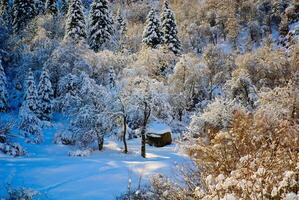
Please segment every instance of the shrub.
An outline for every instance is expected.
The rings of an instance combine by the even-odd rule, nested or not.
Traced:
[[[14,157],[21,156],[25,155],[25,151],[19,144],[15,143],[6,144],[4,143],[0,143],[0,151],[4,152],[3,153]]]
[[[7,200],[31,200],[40,195],[40,193],[31,189],[22,187],[18,188],[13,188],[9,187],[8,190],[8,196]]]
[[[282,199],[297,193],[298,189],[299,162],[298,151],[299,140],[298,135],[299,130],[298,121],[298,116],[294,114],[298,108],[298,94],[292,85],[282,88],[277,88],[268,92],[261,94],[260,105],[258,109],[253,113],[249,113],[239,110],[235,112],[231,121],[231,127],[227,130],[220,130],[213,135],[209,134],[210,129],[206,132],[210,137],[208,141],[204,136],[200,137],[195,141],[190,141],[186,147],[190,155],[195,161],[200,169],[202,182],[194,192],[195,197],[201,199],[224,198],[229,195],[237,199]]]
[[[75,142],[72,137],[72,134],[70,132],[66,131],[67,132],[59,132],[55,134],[54,138],[54,142],[55,144],[70,145],[74,145],[75,143]]]
[[[79,150],[71,151],[69,152],[69,156],[74,157],[85,157],[90,155],[92,151],[91,149],[87,149],[83,150]]]

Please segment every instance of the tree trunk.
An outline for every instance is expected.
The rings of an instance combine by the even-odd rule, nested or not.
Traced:
[[[183,111],[184,110],[179,110],[179,121],[181,122],[182,121]]]
[[[142,128],[141,135],[142,139],[141,146],[141,156],[144,158],[146,158],[146,137],[145,136],[146,128],[144,125]]]
[[[210,77],[210,82],[209,86],[210,84],[209,88],[210,86],[209,97],[210,102],[211,101],[213,97],[213,84],[212,77]]]
[[[104,137],[100,135],[98,135],[98,148],[100,152],[103,148],[104,141]]]
[[[142,102],[144,103],[143,122],[143,124],[141,132],[142,141],[141,142],[141,156],[144,158],[146,158],[146,128],[148,121],[149,118],[151,113],[151,109],[150,106],[149,106],[147,101]]]
[[[124,125],[123,132],[123,137],[124,149],[124,153],[128,153],[127,143],[126,140],[127,126],[127,118],[125,115],[123,118],[123,127]]]

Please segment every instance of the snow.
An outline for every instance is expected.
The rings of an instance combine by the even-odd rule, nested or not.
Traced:
[[[296,38],[296,41],[299,41],[299,21],[292,23],[289,27],[290,33],[291,31],[294,35],[294,38]]]
[[[219,46],[220,50],[221,48],[222,50],[225,54],[228,54],[232,52],[233,48],[231,44],[228,40],[224,41],[221,41],[218,46]]]
[[[298,21],[296,22],[295,22],[289,25],[289,29],[292,30],[299,30],[299,21]]]
[[[154,121],[155,122],[151,122],[148,126],[147,131],[148,133],[163,134],[167,132],[171,132],[170,133],[172,132],[170,127],[169,126],[165,124],[160,122]]]
[[[41,193],[41,199],[104,199],[106,200],[113,199],[126,191],[129,179],[131,179],[133,187],[137,187],[139,177],[142,177],[142,184],[146,184],[153,174],[160,173],[173,176],[176,164],[189,161],[187,157],[178,153],[174,144],[163,148],[158,148],[147,146],[147,158],[145,159],[140,156],[140,139],[136,139],[128,141],[129,154],[122,153],[122,143],[118,141],[106,140],[103,151],[93,152],[90,156],[84,157],[72,157],[68,156],[69,151],[76,150],[73,147],[53,144],[53,135],[59,130],[64,129],[66,125],[63,120],[59,120],[53,127],[44,129],[45,142],[41,144],[23,144],[28,155],[24,157],[13,158],[0,153],[0,197],[5,194],[5,185],[10,184],[14,187],[21,187],[30,188]],[[168,130],[167,126],[159,123],[153,123],[152,127],[158,130]]]

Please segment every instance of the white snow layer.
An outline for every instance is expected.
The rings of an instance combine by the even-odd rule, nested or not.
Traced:
[[[71,157],[67,155],[72,150],[70,146],[58,145],[52,143],[54,133],[58,130],[64,129],[64,123],[54,125],[54,126],[43,131],[45,138],[45,142],[39,145],[29,144],[25,144],[25,149],[28,154],[24,157],[14,158],[1,154],[0,159],[0,197],[5,194],[5,185],[10,184],[14,187],[24,187],[34,189],[41,193],[41,199],[62,199],[66,200],[71,199],[104,199],[106,200],[113,199],[126,191],[128,184],[128,180],[132,179],[132,187],[137,187],[139,177],[142,176],[142,184],[147,184],[149,179],[153,174],[160,173],[170,175],[174,173],[176,164],[188,161],[188,159],[175,151],[175,145],[171,145],[163,148],[158,148],[147,146],[147,158],[143,159],[140,155],[140,139],[135,139],[128,142],[129,154],[122,153],[122,142],[107,141],[102,152],[97,151],[86,157]],[[161,124],[155,123],[152,128],[167,130]]]

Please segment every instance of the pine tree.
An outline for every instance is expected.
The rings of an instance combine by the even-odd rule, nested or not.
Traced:
[[[289,30],[289,23],[287,17],[283,17],[279,27],[279,31],[282,36],[286,36],[288,34]]]
[[[90,8],[90,0],[82,0],[82,4],[84,9],[87,10],[91,9]]]
[[[146,26],[143,33],[143,38],[142,42],[148,46],[154,48],[162,42],[162,38],[160,30],[160,23],[156,16],[155,11],[152,9],[149,13],[147,17],[146,24]]]
[[[175,16],[172,10],[170,9],[167,1],[165,1],[163,9],[163,12],[161,17],[162,25],[163,42],[170,50],[176,54],[179,54],[181,51],[181,44],[179,39],[177,35],[178,33],[177,27],[176,24]]]
[[[33,19],[36,14],[34,2],[33,0],[15,0],[13,6],[13,24],[12,22],[14,32],[17,33],[26,27],[26,26],[31,19]]]
[[[2,17],[3,23],[6,26],[10,25],[11,21],[10,12],[9,0],[2,0],[0,3],[0,21]]]
[[[21,107],[20,110],[20,129],[22,134],[26,137],[28,142],[33,143],[41,143],[42,139],[42,135],[40,127],[40,121],[36,115],[35,113],[36,111],[37,105],[36,90],[34,78],[31,69],[29,71],[27,82],[27,89],[25,93],[25,97]]]
[[[57,6],[56,4],[56,0],[47,0],[46,3],[46,8],[45,6],[46,13],[48,13],[52,15],[56,15],[58,12]]]
[[[37,103],[38,101],[37,108],[37,115],[39,118],[39,119],[48,121],[51,119],[52,107],[52,102],[54,94],[52,87],[52,86],[48,72],[48,70],[46,69],[44,69],[41,75],[40,80],[38,87],[38,98]]]
[[[69,5],[68,10],[66,24],[66,33],[65,38],[70,39],[77,41],[77,42],[86,38],[86,25],[83,10],[82,4],[81,0],[71,0]]]
[[[31,111],[28,106],[28,102],[24,101],[22,107],[21,107],[19,116],[20,118],[20,123],[19,127],[21,131],[21,134],[26,137],[26,141],[30,143],[41,143],[43,139],[43,138],[40,126],[40,121],[34,112]]]
[[[89,44],[91,48],[95,51],[99,51],[99,50],[103,45],[105,43],[110,40],[111,36],[113,32],[112,22],[108,7],[108,2],[105,0],[96,0],[92,3],[89,18],[90,25],[89,36]]]
[[[1,15],[6,11],[9,6],[9,0],[1,0],[0,3],[0,13]]]
[[[115,21],[116,21],[115,26],[116,33],[116,37],[118,41],[118,45],[119,50],[123,50],[124,47],[126,42],[127,25],[126,21],[124,19],[122,14],[121,9],[118,9],[118,12]]]
[[[111,67],[109,70],[109,85],[110,89],[111,89],[115,88],[116,82],[115,84],[116,75],[114,69]]]
[[[30,68],[29,71],[27,81],[27,91],[26,91],[24,100],[28,106],[28,107],[32,112],[36,113],[37,109],[37,95],[36,86],[32,70]]]
[[[62,0],[61,3],[61,7],[60,12],[64,15],[66,15],[68,11],[68,0]]]
[[[43,14],[44,14],[45,10],[45,5],[46,1],[45,3],[46,0],[33,0],[35,1],[35,5],[36,15]]]
[[[122,13],[120,9],[119,8],[116,20],[117,22],[117,30],[119,30],[120,35],[124,35],[127,31],[127,24],[124,19]]]
[[[7,90],[7,82],[5,73],[2,65],[2,61],[0,59],[0,112],[7,112],[8,110],[8,96],[6,88]]]

